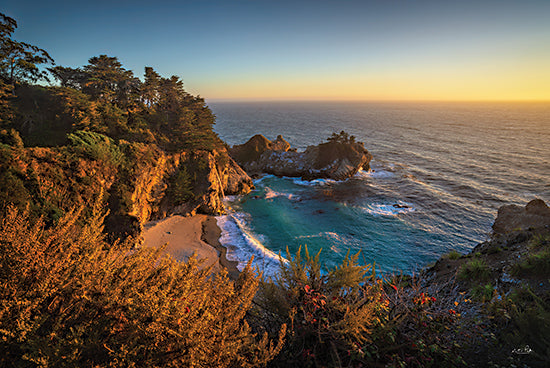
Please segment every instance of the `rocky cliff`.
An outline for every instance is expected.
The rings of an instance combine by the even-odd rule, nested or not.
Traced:
[[[335,135],[327,142],[314,146],[310,146],[303,152],[298,152],[290,149],[290,144],[279,135],[275,141],[271,141],[261,135],[256,135],[244,144],[232,147],[230,151],[231,156],[240,164],[249,175],[256,175],[264,173],[280,176],[301,177],[307,180],[322,178],[341,180],[354,176],[360,169],[368,169],[372,156],[361,142],[356,142],[352,137]]]
[[[550,228],[550,209],[542,199],[536,199],[531,201],[524,207],[513,205],[502,206],[498,211],[497,217],[492,227],[494,234],[501,235],[515,231],[533,229],[544,227]]]
[[[212,151],[198,151],[190,153],[168,154],[157,151],[149,161],[140,160],[141,166],[136,170],[130,181],[133,185],[131,197],[131,208],[128,215],[136,217],[141,225],[152,219],[160,219],[173,214],[186,215],[200,213],[215,215],[224,213],[223,196],[233,194],[244,194],[249,192],[253,186],[251,179],[223,149]]]
[[[522,284],[528,285],[534,290],[550,291],[550,283],[545,278],[550,275],[550,265],[546,251],[550,243],[550,209],[542,199],[533,199],[525,207],[514,205],[507,205],[499,208],[497,217],[493,225],[493,232],[490,239],[477,245],[469,254],[452,257],[444,256],[431,268],[426,272],[430,275],[434,276],[438,283],[442,283],[459,275],[461,270],[474,260],[478,263],[478,269],[482,264],[486,277],[483,281],[489,284],[497,285],[507,292],[512,286]],[[464,287],[471,283],[472,279],[459,277],[458,280]],[[541,279],[546,281],[541,283]]]
[[[228,154],[224,147],[211,150],[184,151],[176,153],[168,153],[154,144],[124,142],[116,146],[117,154],[91,157],[90,152],[72,147],[46,148],[0,147],[0,205],[10,203],[23,209],[30,200],[30,209],[38,216],[43,214],[51,224],[64,213],[75,207],[83,207],[89,212],[95,203],[109,211],[105,220],[105,230],[113,239],[139,235],[145,222],[175,214],[186,215],[198,213],[211,214],[224,213],[223,197],[227,194],[247,194],[253,186],[251,179]]]

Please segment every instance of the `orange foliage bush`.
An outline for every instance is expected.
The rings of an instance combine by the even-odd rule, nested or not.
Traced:
[[[96,209],[94,215],[84,220],[80,215],[81,210],[73,210],[60,219],[54,227],[46,229],[41,221],[32,223],[27,213],[11,208],[0,222],[0,339],[0,367],[67,367],[82,366],[105,367],[255,367],[264,365],[280,350],[285,329],[280,330],[278,343],[252,333],[244,318],[258,287],[258,276],[248,267],[237,282],[230,281],[225,272],[212,276],[209,270],[199,270],[199,262],[192,257],[187,263],[179,263],[163,254],[162,250],[140,247],[134,242],[106,244],[101,231],[102,217]],[[85,221],[84,227],[76,224]]]

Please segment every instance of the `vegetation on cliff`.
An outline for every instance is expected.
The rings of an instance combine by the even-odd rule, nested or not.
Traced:
[[[244,172],[237,172],[226,151],[224,144],[211,129],[216,119],[202,98],[187,93],[178,77],[163,78],[152,67],[146,67],[143,80],[139,79],[116,58],[105,55],[90,58],[88,64],[78,68],[55,66],[44,69],[44,65],[53,64],[53,60],[43,49],[12,39],[18,23],[5,15],[1,15],[0,24],[0,107],[0,190],[0,206],[5,209],[9,203],[22,208],[29,204],[33,215],[45,214],[51,223],[72,207],[91,202],[90,193],[106,192],[105,205],[110,210],[105,229],[115,237],[137,234],[142,223],[152,218],[174,213],[189,213],[197,210],[209,213],[223,212],[221,200],[225,192],[246,192],[253,185]],[[59,86],[36,85],[32,83],[53,76]]]

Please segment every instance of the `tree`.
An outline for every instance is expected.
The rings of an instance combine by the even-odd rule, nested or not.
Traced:
[[[47,69],[59,82],[62,87],[69,87],[75,89],[81,89],[82,85],[86,79],[86,75],[81,68],[74,68],[57,66]]]
[[[154,108],[158,104],[160,96],[159,95],[159,89],[161,77],[152,67],[145,67],[145,80],[142,86],[141,91],[141,95],[142,103],[149,108]]]
[[[327,138],[328,142],[344,144],[351,144],[355,143],[355,136],[351,136],[346,132],[342,130],[340,133],[332,133],[331,137]]]
[[[139,94],[140,81],[133,75],[132,71],[124,69],[119,60],[115,57],[110,57],[106,55],[101,55],[98,57],[93,57],[88,60],[89,64],[84,66],[83,70],[86,75],[85,81],[82,86],[82,90],[93,98],[105,102],[117,104],[120,107],[125,108],[138,98]]]
[[[17,82],[36,82],[41,79],[48,80],[47,72],[38,67],[39,64],[54,64],[54,61],[46,51],[36,46],[23,42],[16,41],[12,38],[12,34],[17,27],[17,22],[12,18],[0,12],[0,76],[6,84],[14,85]]]
[[[9,98],[13,95],[13,86],[6,83],[0,79],[0,124],[8,121],[12,119],[13,115],[13,110],[9,102]]]

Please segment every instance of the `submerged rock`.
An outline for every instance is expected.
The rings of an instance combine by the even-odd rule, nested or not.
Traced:
[[[301,177],[306,180],[325,178],[336,180],[344,180],[354,175],[361,169],[368,170],[372,156],[360,141],[356,143],[354,139],[338,140],[334,139],[316,146],[310,146],[303,152],[297,152],[291,149],[289,143],[280,135],[273,142],[261,135],[256,135],[244,144],[234,146],[230,151],[231,156],[242,166],[249,175],[256,175],[264,173],[280,176]]]

